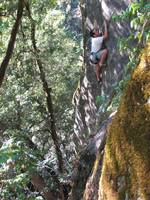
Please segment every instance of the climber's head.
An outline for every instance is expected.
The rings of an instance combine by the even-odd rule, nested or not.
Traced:
[[[102,36],[102,32],[97,28],[95,28],[90,31],[90,36],[93,37],[98,37]]]

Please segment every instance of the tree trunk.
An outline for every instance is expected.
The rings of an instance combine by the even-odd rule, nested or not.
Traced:
[[[62,152],[61,152],[59,139],[56,130],[55,119],[54,114],[52,101],[51,94],[51,88],[49,88],[47,81],[45,77],[45,74],[43,69],[43,65],[41,60],[39,56],[39,50],[36,45],[35,32],[35,23],[32,17],[30,9],[29,4],[26,4],[26,8],[28,12],[28,16],[31,22],[31,38],[34,51],[36,59],[40,72],[40,77],[43,84],[43,90],[45,91],[46,95],[47,106],[49,114],[50,131],[51,133],[52,139],[54,143],[56,151],[57,158],[58,160],[58,164],[59,172],[62,173],[64,168]],[[63,188],[61,184],[60,185],[60,190],[61,198],[62,200],[64,199]]]
[[[52,101],[51,94],[51,88],[49,88],[47,81],[45,77],[45,74],[43,69],[43,65],[41,60],[39,56],[39,50],[36,45],[35,32],[35,23],[31,15],[30,9],[28,4],[26,4],[26,6],[28,13],[29,18],[31,21],[31,38],[34,51],[36,59],[40,72],[40,77],[43,84],[43,90],[44,90],[46,94],[47,106],[49,114],[50,128],[51,134],[55,147],[58,160],[59,170],[62,174],[63,170],[63,160],[62,153],[60,149],[60,144],[58,136],[56,131],[55,120],[54,114]]]
[[[43,193],[43,197],[47,200],[56,200],[56,199],[53,195],[51,191],[47,188],[46,189],[46,185],[43,179],[40,175],[36,174],[31,177],[31,181],[37,191],[38,190],[42,195]]]
[[[0,69],[0,88],[2,84],[2,83],[4,79],[5,73],[10,60],[13,53],[13,51],[16,39],[17,34],[21,20],[23,14],[24,2],[23,0],[19,0],[18,3],[17,17],[14,25],[12,29],[10,38],[7,49],[6,54],[1,64]]]

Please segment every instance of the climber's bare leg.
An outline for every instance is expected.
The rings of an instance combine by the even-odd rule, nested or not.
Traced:
[[[96,74],[97,80],[99,83],[100,79],[100,67],[98,62],[96,65]]]
[[[102,55],[101,54],[101,58],[98,64],[99,64],[100,68],[101,67],[106,59],[108,52],[108,50],[106,49],[102,50],[104,51]]]
[[[102,66],[104,62],[105,61],[108,54],[108,50],[106,49],[102,50],[104,51],[102,55],[101,54],[101,58],[97,65],[99,66],[96,66],[97,70],[97,73],[96,71],[97,74],[96,73],[97,76],[97,80],[100,81],[101,79],[101,72]]]

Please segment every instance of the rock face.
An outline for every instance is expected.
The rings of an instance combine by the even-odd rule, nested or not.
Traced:
[[[105,149],[105,153],[102,171],[102,175],[100,179],[99,194],[99,200],[120,200],[124,199],[126,200],[130,199],[135,200],[150,200],[150,41],[148,45],[144,50],[142,55],[140,64],[134,72],[130,81],[122,98],[121,104],[117,113],[112,123],[109,128]]]
[[[96,104],[96,97],[101,95],[105,95],[108,102],[113,92],[113,87],[121,78],[123,71],[124,66],[128,60],[127,55],[120,53],[117,49],[117,42],[119,37],[126,37],[130,34],[130,30],[128,22],[120,23],[116,23],[112,21],[112,15],[120,13],[128,7],[129,1],[125,0],[120,1],[116,0],[111,1],[109,0],[81,0],[80,3],[81,10],[83,21],[83,35],[84,57],[84,66],[80,81],[80,85],[77,89],[75,93],[76,106],[75,107],[75,118],[74,131],[78,139],[78,143],[82,145],[84,142],[84,137],[94,133],[96,129],[96,115],[98,108]],[[101,29],[104,19],[109,20],[108,28],[109,30],[109,38],[106,45],[109,50],[109,55],[107,61],[107,66],[102,69],[102,74],[103,78],[102,82],[102,86],[99,86],[96,80],[95,70],[95,66],[91,66],[89,62],[89,50],[88,46],[89,36],[89,27],[92,27],[95,20]]]
[[[103,156],[103,152],[105,144],[106,138],[106,127],[111,123],[112,119],[112,116],[101,125],[96,135],[92,138],[91,139],[85,149],[84,148],[80,154],[80,157],[76,171],[75,177],[72,188],[71,194],[69,200],[81,200],[82,198],[85,200],[91,200],[98,199],[98,195],[99,179],[101,172]]]
[[[76,178],[73,185],[70,200],[146,200],[150,200],[150,125],[150,41],[142,54],[140,64],[135,70],[127,86],[124,94],[122,98],[120,106],[112,121],[107,121],[107,123],[103,124],[95,136],[82,153],[80,157]],[[106,144],[104,143],[106,138]],[[107,140],[106,137],[106,132],[107,134]]]
[[[84,66],[80,81],[80,85],[77,89],[75,95],[75,100],[76,104],[75,111],[75,121],[74,130],[79,142],[78,143],[82,145],[85,142],[84,137],[91,134],[96,134],[88,145],[81,153],[77,170],[70,197],[71,200],[149,200],[150,198],[150,112],[150,42],[142,53],[140,64],[135,70],[122,98],[120,106],[110,126],[107,122],[104,127],[103,124],[98,128],[96,116],[98,108],[96,104],[96,96],[105,94],[108,100],[110,99],[113,92],[113,85],[117,83],[122,77],[123,69],[128,59],[126,54],[121,54],[117,49],[117,42],[119,37],[127,37],[130,32],[129,26],[127,22],[121,23],[115,23],[110,19],[113,13],[119,13],[127,8],[129,1],[107,0],[81,0],[81,7],[83,22],[83,30],[84,62]],[[88,47],[89,31],[89,26],[93,25],[95,19],[101,28],[104,19],[110,20],[109,27],[109,39],[106,45],[109,50],[109,55],[107,61],[107,66],[102,70],[103,78],[102,85],[101,87],[97,85],[94,67],[89,64],[89,51]]]

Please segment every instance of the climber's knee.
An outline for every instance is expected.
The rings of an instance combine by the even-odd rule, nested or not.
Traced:
[[[104,49],[102,54],[101,57],[100,62],[102,62],[103,63],[107,57],[108,53],[108,49]]]
[[[104,49],[104,54],[107,55],[108,53],[108,49],[106,49],[108,48]]]

